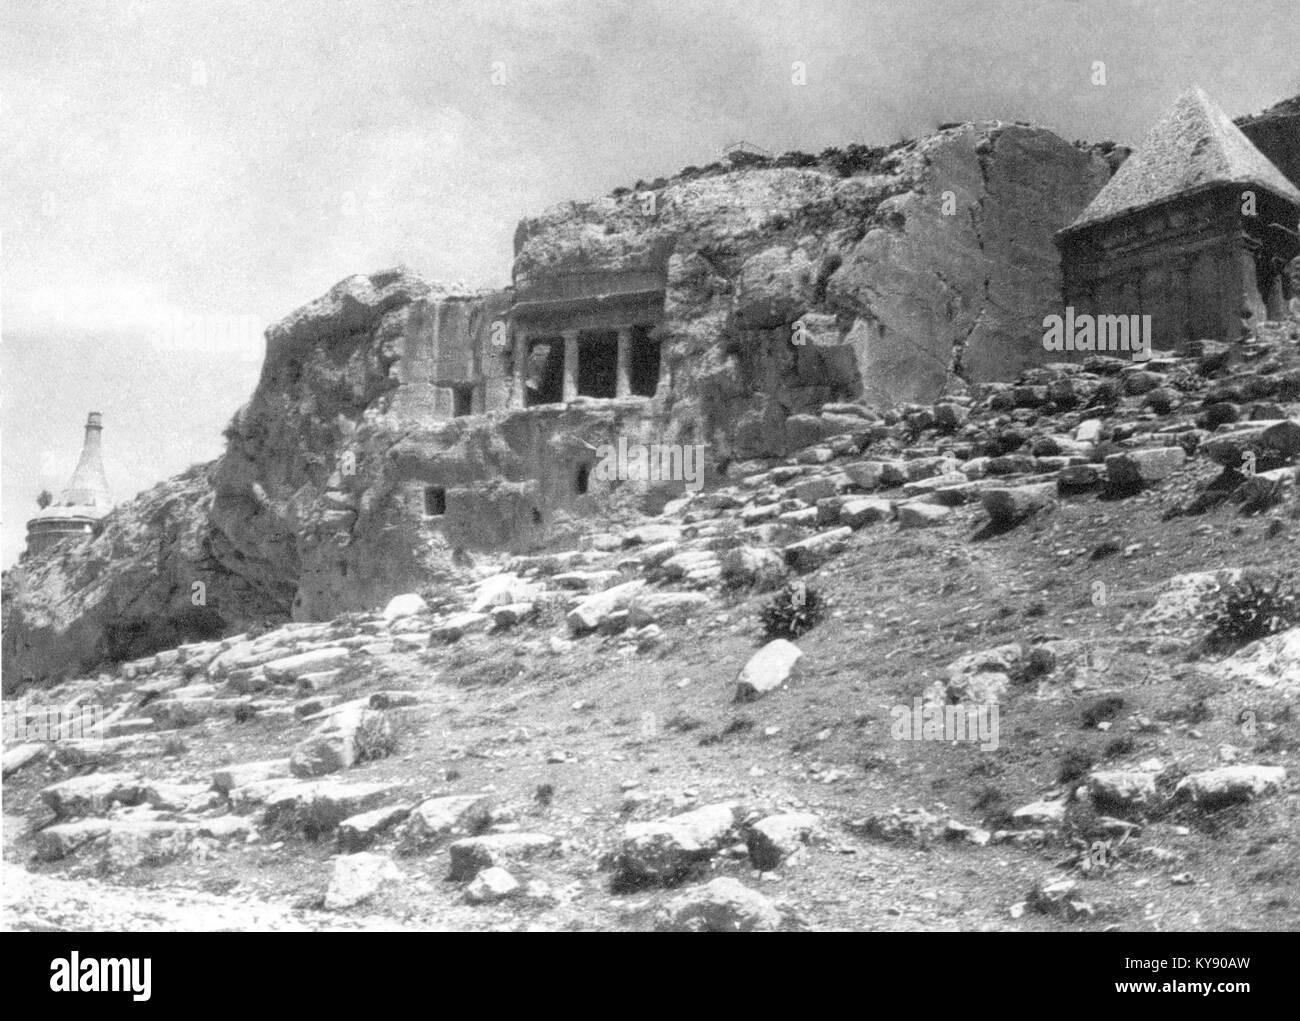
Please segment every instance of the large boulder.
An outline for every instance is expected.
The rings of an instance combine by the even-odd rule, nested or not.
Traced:
[[[656,917],[655,928],[659,931],[688,932],[730,932],[775,931],[783,925],[780,913],[767,897],[731,877],[719,877],[699,888],[674,899],[664,906]]]
[[[1200,807],[1211,809],[1253,800],[1277,792],[1286,781],[1286,770],[1282,767],[1255,765],[1233,765],[1190,774],[1180,781],[1174,791],[1175,799],[1189,799]]]
[[[365,852],[335,857],[332,874],[324,898],[324,905],[327,910],[340,910],[352,907],[369,899],[385,884],[400,882],[403,877],[401,871],[392,860],[385,855]]]
[[[684,879],[695,867],[708,860],[734,838],[739,814],[736,804],[728,802],[699,808],[658,821],[627,824],[617,860],[617,883],[632,887],[648,884],[672,885]]]
[[[750,858],[755,867],[762,871],[772,871],[787,859],[799,852],[821,829],[820,821],[814,813],[794,812],[767,816],[750,826],[746,836]]]

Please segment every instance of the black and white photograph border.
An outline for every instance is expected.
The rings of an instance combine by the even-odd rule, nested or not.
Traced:
[[[0,9],[3,548],[3,929],[23,933],[720,931],[1250,933],[1300,929],[1300,32],[1293,0],[825,0],[12,2]],[[50,989],[150,994],[149,958],[120,969],[82,950],[51,962]],[[1204,972],[1186,942],[1115,965],[1117,979],[1196,993]]]

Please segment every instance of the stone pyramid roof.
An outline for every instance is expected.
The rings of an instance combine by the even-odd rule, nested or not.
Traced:
[[[1162,118],[1109,182],[1066,230],[1073,230],[1172,199],[1176,196],[1218,184],[1241,184],[1265,189],[1300,205],[1300,193],[1200,88],[1193,88],[1179,96],[1172,109]]]

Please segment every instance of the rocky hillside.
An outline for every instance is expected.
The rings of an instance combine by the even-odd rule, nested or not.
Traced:
[[[809,160],[690,172],[592,203],[571,203],[519,225],[514,292],[527,297],[580,273],[610,276],[645,266],[668,288],[658,336],[665,364],[657,396],[450,418],[430,377],[458,360],[468,366],[494,364],[500,353],[482,347],[488,321],[508,314],[513,292],[453,294],[399,270],[350,278],[268,330],[266,360],[256,392],[230,424],[225,456],[119,506],[95,540],[30,558],[5,580],[3,653],[6,690],[271,620],[315,621],[374,606],[407,589],[464,579],[476,556],[564,547],[592,514],[616,518],[626,510],[626,492],[574,493],[571,480],[598,445],[614,439],[707,443],[713,475],[747,459],[785,455],[846,428],[833,409],[845,404],[879,413],[901,401],[961,394],[969,384],[1007,378],[1042,358],[1041,321],[1059,302],[1058,259],[1051,237],[1101,188],[1122,151],[1068,144],[1047,130],[989,121],[958,126],[887,150],[851,150],[837,162]],[[418,508],[424,486],[435,482],[450,493],[446,520],[433,528]]]
[[[183,917],[217,928],[1040,929],[1292,929],[1299,923],[1295,699],[1300,693],[1300,615],[1293,576],[1300,564],[1300,321],[1266,325],[1253,341],[1137,363],[1104,357],[1028,369],[1017,380],[885,412],[847,403],[798,424],[813,441],[785,457],[732,462],[724,485],[674,501],[653,517],[596,520],[564,551],[483,557],[457,577],[363,611],[187,644],[32,693],[26,712],[100,705],[107,713],[105,741],[5,742],[6,923],[15,927],[126,930]],[[997,707],[998,730],[978,741],[899,728],[900,719],[974,704]],[[796,626],[774,638],[764,617]]]
[[[224,538],[208,526],[217,465],[199,465],[145,492],[107,518],[103,532],[90,542],[60,544],[4,575],[4,690],[9,691],[32,679],[83,671],[98,663],[119,661],[195,638],[214,637],[228,632],[231,620],[253,621],[280,614],[285,593],[257,589],[245,575],[224,569],[217,552]]]

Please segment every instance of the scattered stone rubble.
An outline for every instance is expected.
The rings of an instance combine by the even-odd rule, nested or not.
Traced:
[[[448,794],[348,776],[386,754],[399,721],[432,696],[425,686],[347,697],[350,676],[479,634],[489,640],[526,626],[549,630],[555,655],[580,642],[605,642],[629,656],[653,653],[677,627],[709,615],[721,590],[764,592],[834,560],[861,529],[943,528],[959,536],[1020,527],[1064,501],[1099,495],[1132,500],[1153,484],[1186,496],[1176,511],[1190,515],[1245,491],[1242,514],[1294,496],[1300,445],[1300,352],[1295,324],[1231,351],[1207,341],[1186,357],[1158,355],[1144,364],[1103,357],[1031,369],[1019,381],[879,415],[858,406],[835,418],[847,428],[783,460],[733,463],[725,488],[675,499],[654,519],[592,533],[572,552],[501,558],[436,606],[410,592],[375,611],[180,646],[33,695],[50,706],[89,701],[110,707],[103,741],[19,742],[4,749],[6,778],[52,758],[74,773],[40,792],[51,816],[34,835],[34,860],[52,864],[98,856],[117,867],[147,867],[238,842],[303,839],[334,842],[339,857],[324,902],[328,910],[348,910],[400,882],[402,856],[445,854],[448,874],[472,905],[547,899],[546,863],[574,852],[552,834],[527,829],[487,792]],[[1119,833],[1137,832],[1141,820],[1176,805],[1206,811],[1275,796],[1289,781],[1281,766],[1236,763],[1172,778],[1160,769],[1094,769],[1074,788],[1055,788],[1010,814],[1011,826],[993,832],[916,807],[838,825],[805,810],[756,813],[733,801],[630,822],[609,857],[615,889],[680,887],[737,853],[762,874],[792,867],[835,830],[873,840],[1038,845],[1059,839],[1073,805],[1090,804]],[[252,717],[274,718],[303,736],[288,758],[225,764],[203,779],[147,780],[130,766],[191,727]],[[1069,643],[1048,640],[973,651],[954,660],[923,694],[933,704],[1004,701],[1019,687],[1058,668]],[[767,898],[732,878],[716,878],[666,903],[655,922],[658,928],[717,931],[772,929],[785,923]],[[1268,686],[1294,682],[1298,630],[1250,646],[1218,667],[1228,677]],[[734,681],[740,701],[767,696],[805,673],[798,644],[781,639],[759,648]],[[1147,630],[1174,632],[1233,571],[1175,578],[1140,621]],[[1068,919],[1090,918],[1092,908],[1066,880],[1037,886],[1023,906]]]

